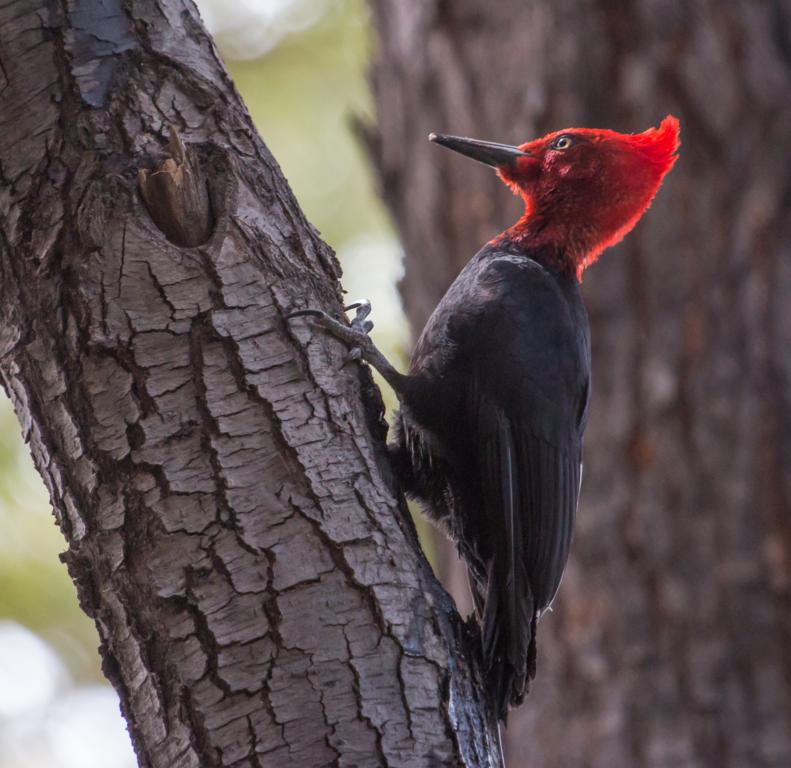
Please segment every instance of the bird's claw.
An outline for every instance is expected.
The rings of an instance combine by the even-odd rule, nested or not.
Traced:
[[[345,312],[346,311],[356,310],[355,320],[363,320],[370,315],[372,308],[370,300],[366,299],[362,299],[354,302],[344,307]]]
[[[338,339],[350,345],[349,353],[342,366],[343,367],[352,361],[362,360],[364,356],[364,348],[370,344],[368,334],[374,326],[373,322],[367,318],[371,311],[371,303],[367,300],[361,300],[344,307],[345,311],[357,310],[349,325],[345,324],[321,310],[309,309],[299,310],[292,312],[286,316],[287,320],[302,317],[309,317]]]
[[[372,309],[370,301],[365,299],[351,303],[346,306],[344,311],[356,310],[354,319],[351,322],[351,327],[367,336],[374,327],[374,323],[367,318]],[[347,362],[360,360],[363,356],[362,349],[356,346],[350,349]]]

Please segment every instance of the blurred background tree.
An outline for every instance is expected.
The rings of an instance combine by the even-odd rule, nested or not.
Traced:
[[[585,275],[584,290],[592,324],[593,396],[586,440],[583,488],[571,560],[554,608],[539,630],[538,678],[525,705],[508,720],[508,768],[704,768],[750,768],[791,766],[791,261],[789,255],[791,188],[787,161],[791,140],[791,7],[788,2],[637,0],[524,0],[425,2],[373,0],[379,44],[373,71],[378,117],[369,139],[385,195],[404,245],[406,273],[401,289],[413,334],[419,331],[444,290],[479,245],[516,219],[520,207],[489,170],[427,144],[426,133],[438,131],[514,143],[574,125],[640,132],[671,112],[681,120],[682,154],[648,214],[628,238]]]
[[[490,172],[429,146],[425,134],[434,129],[515,143],[573,123],[641,131],[671,111],[682,119],[682,158],[640,228],[586,276],[585,288],[594,334],[594,400],[586,454],[586,475],[573,558],[553,613],[543,621],[538,683],[508,729],[509,767],[786,768],[791,762],[791,338],[788,151],[791,126],[791,12],[786,2],[635,0],[614,2],[372,0],[379,43],[375,46],[364,0],[203,0],[201,10],[257,123],[311,221],[339,252],[349,297],[368,296],[374,301],[377,342],[398,360],[450,281],[478,246],[520,212]],[[64,546],[6,400],[1,401],[0,418],[0,768],[125,768],[134,764],[114,697],[99,673],[95,631],[77,607],[73,586],[56,556]],[[366,75],[374,51],[378,127],[367,135],[378,172],[376,184],[350,126],[351,118],[375,125]],[[404,320],[395,284],[401,273],[401,252],[375,191],[380,185],[405,249]],[[86,753],[87,733],[103,745]]]

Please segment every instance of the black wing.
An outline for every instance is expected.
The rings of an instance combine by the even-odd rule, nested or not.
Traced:
[[[575,280],[556,276],[523,255],[491,255],[471,263],[438,308],[427,329],[431,336],[445,340],[439,346],[418,345],[412,368],[431,370],[441,379],[467,382],[458,431],[451,442],[461,445],[462,464],[460,498],[477,500],[477,510],[463,503],[461,534],[486,570],[483,580],[478,569],[478,604],[483,603],[482,630],[484,654],[503,718],[509,705],[521,702],[528,676],[535,675],[535,624],[538,613],[549,605],[559,585],[568,556],[580,482],[581,439],[588,397],[589,348],[587,319]]]

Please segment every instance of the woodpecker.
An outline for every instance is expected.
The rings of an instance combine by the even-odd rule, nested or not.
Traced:
[[[382,373],[400,399],[388,450],[405,491],[422,503],[429,516],[447,530],[467,564],[478,623],[488,699],[497,718],[506,722],[508,709],[521,703],[536,670],[536,626],[557,592],[568,557],[581,484],[583,439],[591,390],[589,325],[580,290],[581,273],[608,247],[622,240],[647,210],[662,181],[677,160],[679,128],[677,119],[668,115],[658,127],[636,134],[572,127],[517,146],[431,133],[433,142],[494,168],[502,181],[525,202],[525,213],[516,223],[489,242],[469,262],[438,304],[416,344],[407,375],[397,372],[370,340],[369,303],[351,305],[358,312],[350,326],[312,308],[295,312],[290,317],[309,316]]]

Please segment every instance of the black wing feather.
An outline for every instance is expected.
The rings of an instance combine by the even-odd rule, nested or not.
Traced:
[[[499,716],[504,720],[509,706],[521,703],[535,669],[535,627],[539,615],[551,602],[559,586],[568,557],[578,496],[581,435],[579,430],[580,398],[587,397],[586,340],[576,338],[577,320],[564,295],[544,269],[534,264],[507,259],[489,264],[480,281],[492,298],[477,318],[469,364],[475,378],[470,412],[478,414],[477,440],[487,459],[478,463],[485,518],[492,531],[491,559],[483,621],[484,657],[492,679]],[[492,414],[497,438],[489,438],[493,429],[480,414]],[[523,295],[516,288],[521,280],[526,285]]]
[[[559,585],[568,555],[579,489],[581,440],[588,394],[589,348],[587,319],[575,279],[554,274],[522,254],[483,252],[469,264],[439,305],[419,341],[412,362],[412,373],[432,386],[414,407],[414,418],[440,439],[450,471],[448,483],[453,497],[453,528],[473,573],[484,657],[499,717],[504,720],[509,706],[520,703],[535,669],[535,628],[540,612],[549,605]],[[466,394],[458,395],[458,383],[468,382]],[[420,411],[420,405],[430,403],[433,408]]]
[[[482,631],[484,660],[490,676],[495,682],[495,699],[498,703],[498,713],[501,720],[506,718],[508,705],[523,696],[526,685],[529,651],[533,637],[532,633],[535,605],[524,557],[524,484],[521,480],[519,445],[514,437],[511,423],[502,411],[493,411],[494,431],[487,425],[479,425],[484,436],[481,444],[483,497],[490,501],[487,511],[503,534],[496,537],[493,552],[488,564]]]

